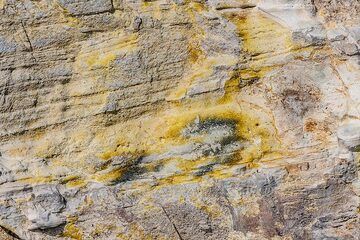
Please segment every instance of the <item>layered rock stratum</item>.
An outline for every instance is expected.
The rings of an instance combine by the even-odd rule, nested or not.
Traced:
[[[360,0],[38,0],[0,0],[0,239],[101,239],[170,239],[189,240],[214,239],[355,240],[360,239],[360,184],[358,175],[360,152]]]

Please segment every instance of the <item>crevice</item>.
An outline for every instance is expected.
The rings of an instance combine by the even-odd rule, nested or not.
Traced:
[[[21,22],[21,25],[25,34],[27,40],[29,44],[30,51],[33,52],[33,50],[34,50],[28,34],[24,24],[22,20]]]
[[[32,57],[33,57],[34,61],[37,62],[37,60],[34,56],[33,54],[34,50],[34,49],[29,36],[27,31],[25,27],[25,25],[23,21],[20,21],[22,28],[26,37],[27,41],[29,45],[29,49]]]
[[[225,195],[223,195],[227,203],[226,207],[229,209],[231,215],[233,226],[234,231],[241,231],[241,224],[240,224],[238,215],[236,210],[232,205],[228,197],[228,193],[226,189],[223,187],[222,186],[223,194]]]
[[[114,6],[113,8],[113,4],[111,8],[112,9],[108,9],[101,11],[92,12],[80,13],[69,13],[68,16],[75,17],[82,17],[93,16],[101,14],[109,13],[113,14],[115,11]]]
[[[216,7],[216,10],[220,10],[218,11],[225,10],[229,10],[244,9],[249,9],[254,8],[257,6],[254,4],[242,4],[244,5],[236,6],[222,6]]]
[[[8,94],[9,94],[9,90],[10,84],[11,79],[7,78],[3,89],[2,90],[2,95],[0,99],[0,103],[3,107],[6,103],[6,99]],[[12,72],[11,70],[10,77],[12,76]]]
[[[11,230],[1,225],[0,224],[0,229],[1,229],[7,234],[12,237],[16,239],[21,239],[19,240],[23,239],[21,238],[15,233]]]
[[[110,13],[114,13],[115,12],[115,8],[114,5],[113,0],[110,0],[111,8]]]
[[[170,217],[163,206],[160,205],[160,206],[162,209],[165,215],[169,221],[172,225],[177,235],[180,240],[184,240],[181,235],[176,226],[172,221]]]

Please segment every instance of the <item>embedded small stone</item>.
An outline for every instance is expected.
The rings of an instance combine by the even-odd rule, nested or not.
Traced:
[[[348,124],[341,126],[338,130],[337,135],[340,143],[346,147],[353,151],[358,151],[357,149],[359,148],[360,144],[360,124],[354,123],[350,124]]]

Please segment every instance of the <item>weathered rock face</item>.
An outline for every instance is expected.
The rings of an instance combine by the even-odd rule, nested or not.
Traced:
[[[356,0],[242,0],[152,0],[0,0],[0,239],[7,239],[255,239],[359,239],[360,185],[358,174],[360,150],[360,2]]]

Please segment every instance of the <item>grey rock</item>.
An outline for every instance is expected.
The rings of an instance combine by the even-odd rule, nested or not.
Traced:
[[[113,7],[112,2],[111,0],[99,0],[101,1],[95,0],[59,0],[59,2],[70,14],[75,16],[82,15],[96,14],[100,13],[113,11]]]
[[[56,186],[48,186],[40,186],[34,189],[32,199],[28,204],[28,208],[26,210],[26,217],[30,223],[28,229],[31,230],[44,229],[53,228],[63,224],[66,222],[66,217],[60,214],[66,206],[66,202],[63,196],[59,192]]]
[[[353,124],[346,124],[342,126],[338,129],[337,134],[339,141],[340,144],[345,147],[351,150],[355,150],[355,149],[359,148],[360,144],[360,125],[356,123],[351,123]]]
[[[10,41],[2,37],[0,37],[0,54],[7,53],[12,53],[16,51],[17,50],[17,46],[16,43]]]

